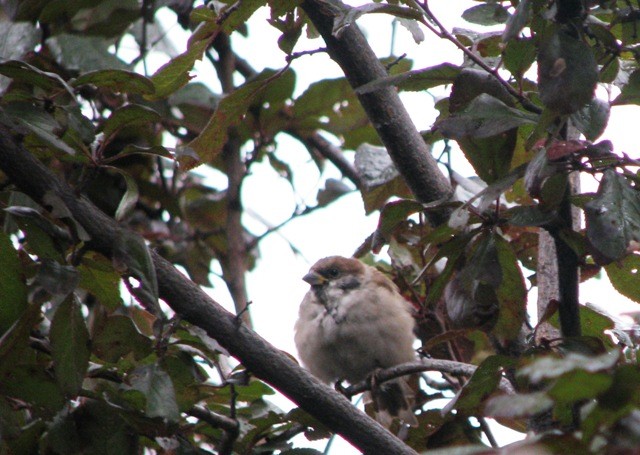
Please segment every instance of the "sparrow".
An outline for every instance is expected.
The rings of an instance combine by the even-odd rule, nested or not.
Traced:
[[[415,360],[415,352],[413,348],[415,321],[411,312],[411,306],[400,294],[395,284],[380,271],[353,258],[331,256],[319,260],[302,279],[311,285],[300,306],[294,339],[302,364],[315,376],[322,381],[329,384],[344,380],[352,384],[372,378],[372,394],[367,399],[373,402],[376,419],[384,426],[388,428],[396,417],[409,425],[418,425],[412,409],[414,395],[405,377],[399,378],[375,385],[375,371]]]

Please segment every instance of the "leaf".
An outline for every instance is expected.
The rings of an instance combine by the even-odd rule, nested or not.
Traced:
[[[444,63],[432,67],[410,71],[395,75],[379,78],[356,88],[355,92],[361,95],[373,92],[379,89],[391,86],[397,86],[400,90],[415,91],[421,91],[442,85],[451,84],[460,73],[461,67],[448,63]]]
[[[530,20],[533,1],[529,0],[520,0],[514,12],[507,21],[502,38],[504,42],[508,42],[517,37]]]
[[[116,167],[108,166],[104,166],[105,169],[110,169],[121,175],[125,181],[126,185],[126,190],[119,203],[114,216],[117,221],[122,221],[125,217],[131,213],[139,199],[139,193],[138,186],[135,179],[128,173]]]
[[[594,141],[602,135],[608,124],[610,113],[610,106],[608,102],[595,98],[571,115],[571,124],[579,130],[585,137],[588,141]]]
[[[66,298],[58,307],[51,323],[50,337],[52,348],[52,355],[56,380],[64,394],[69,397],[75,397],[80,391],[89,363],[90,352],[89,347],[89,334],[79,305],[74,297]]]
[[[114,269],[111,261],[97,253],[87,253],[82,257],[82,262],[78,267],[78,271],[80,276],[79,287],[88,291],[108,310],[112,311],[119,307],[122,303],[119,287],[120,280],[120,276]]]
[[[180,156],[178,160],[181,166],[190,169],[199,164],[212,162],[219,154],[227,141],[229,128],[240,124],[243,120],[254,99],[274,81],[280,74],[271,69],[266,69],[255,78],[247,82],[221,100],[214,113],[201,133],[186,146],[199,157],[200,163],[186,155]]]
[[[640,241],[640,196],[637,190],[631,187],[628,181],[621,175],[608,168],[604,173],[595,198],[585,204],[584,208],[587,228],[587,236],[591,244],[601,257],[599,263],[612,261],[620,259],[626,254],[631,241]]]
[[[462,13],[462,17],[465,21],[476,24],[486,26],[499,25],[508,21],[511,15],[508,12],[503,6],[499,4],[488,3],[475,6],[466,10]]]
[[[27,308],[27,290],[24,273],[17,252],[13,246],[10,237],[0,230],[0,294],[2,302],[0,305],[0,337],[17,321]]]
[[[538,56],[538,78],[540,98],[546,107],[559,114],[570,114],[576,111],[592,100],[598,79],[597,63],[589,46],[562,29],[558,28],[553,30],[541,43]]]
[[[151,364],[138,367],[133,372],[128,375],[129,390],[135,390],[141,392],[144,396],[146,401],[145,406],[145,412],[148,417],[159,417],[165,419],[169,422],[177,422],[180,417],[180,412],[176,400],[175,391],[170,376],[157,364]]]
[[[76,70],[84,73],[89,71],[100,70],[127,69],[126,64],[107,50],[114,42],[98,37],[85,36],[68,34],[62,34],[57,34],[47,39],[46,43],[57,63],[68,70]]]
[[[152,259],[148,247],[142,237],[134,233],[127,230],[120,230],[116,238],[113,250],[113,258],[114,268],[122,273],[125,273],[137,279],[140,283],[139,287],[134,289],[135,295],[149,311],[158,310],[158,286],[156,274]]]
[[[483,401],[491,394],[495,392],[502,376],[502,371],[504,367],[512,365],[514,361],[502,356],[494,355],[488,357],[481,363],[468,381],[456,395],[442,410],[443,414],[448,413],[454,410],[465,415],[475,415]]]
[[[323,207],[328,205],[332,202],[338,199],[344,195],[349,193],[354,190],[348,185],[341,180],[329,178],[327,179],[323,188],[318,191],[317,199],[318,205]]]
[[[62,265],[54,260],[46,258],[42,260],[37,273],[31,284],[34,290],[40,288],[44,290],[49,294],[54,297],[54,301],[59,302],[68,297],[76,288],[79,278],[77,271],[75,267]]]
[[[63,79],[58,74],[50,72],[43,71],[25,62],[17,60],[8,60],[0,64],[0,74],[18,81],[27,83],[40,88],[46,91],[63,88],[69,91],[69,93],[74,93]]]
[[[61,125],[57,122],[53,116],[40,107],[27,102],[13,102],[4,106],[4,112],[9,115],[15,124],[27,129],[35,135],[46,144],[71,156],[76,155],[76,151],[57,136],[62,130]]]
[[[122,128],[149,123],[158,122],[161,120],[161,116],[154,110],[148,107],[136,104],[128,104],[114,111],[101,126],[99,130],[103,132],[105,137],[109,138]]]
[[[486,93],[482,93],[472,101],[464,110],[442,120],[437,125],[437,129],[446,137],[457,139],[464,137],[488,138],[525,124],[536,124],[538,120],[538,115],[516,109],[508,106],[498,99]]]
[[[152,344],[151,340],[139,332],[130,317],[117,314],[107,317],[99,327],[92,341],[92,352],[99,358],[107,362],[116,363],[121,358],[133,353],[134,359],[139,360],[144,358],[152,353]]]
[[[593,399],[608,389],[613,384],[613,378],[609,372],[593,373],[579,369],[565,373],[551,386],[547,392],[549,396],[556,402],[569,404],[585,400]],[[575,386],[580,383],[580,387]]]
[[[604,267],[611,283],[616,290],[626,297],[640,304],[640,281],[637,276],[640,270],[640,256],[636,254],[630,254],[617,261],[612,262]]]
[[[629,79],[625,85],[621,89],[621,93],[615,98],[611,104],[614,106],[618,105],[633,104],[640,104],[640,70],[636,70],[629,75]]]
[[[35,21],[30,24],[32,18],[27,19],[28,22],[20,22],[25,19],[12,19],[12,21],[3,20],[3,31],[0,35],[0,54],[5,60],[16,59],[21,59],[28,52],[33,50],[36,45],[40,42],[42,33],[41,29],[35,25]],[[8,6],[5,2],[2,9],[7,13]],[[18,2],[23,4],[26,2]]]
[[[544,392],[535,392],[524,394],[520,393],[513,395],[500,395],[489,398],[484,407],[484,414],[486,417],[514,419],[515,418],[525,418],[535,416],[550,409],[553,405],[553,400]]]
[[[503,56],[503,61],[506,69],[514,75],[517,79],[521,79],[526,71],[529,69],[535,60],[536,56],[536,47],[533,39],[514,39],[509,41],[504,49]]]
[[[620,356],[618,351],[614,350],[597,356],[584,355],[574,353],[570,353],[560,358],[549,356],[538,358],[531,363],[519,369],[517,374],[528,378],[534,385],[548,379],[554,379],[571,372],[575,370],[583,370],[588,373],[605,372],[614,367],[617,363]]]
[[[423,22],[423,17],[422,12],[417,9],[390,4],[371,3],[356,7],[343,7],[334,18],[332,34],[334,37],[339,38],[344,30],[351,25],[360,17],[365,14],[378,13],[382,13],[392,15],[400,18],[413,19]]]
[[[27,250],[41,259],[51,259],[63,262],[64,258],[63,253],[66,248],[71,244],[71,239],[68,232],[54,224],[48,219],[41,215],[39,211],[30,207],[10,206],[4,210],[11,215],[11,218],[24,233],[27,241]]]
[[[108,88],[116,92],[145,95],[153,94],[155,90],[155,86],[149,78],[134,72],[124,70],[110,69],[86,72],[71,82],[74,87],[78,87],[89,84],[104,88]]]

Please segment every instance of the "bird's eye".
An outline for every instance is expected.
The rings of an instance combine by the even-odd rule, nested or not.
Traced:
[[[328,268],[327,274],[329,278],[335,278],[339,276],[339,270],[336,268],[330,268],[329,270]]]

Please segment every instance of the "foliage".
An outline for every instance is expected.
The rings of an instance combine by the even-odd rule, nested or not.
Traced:
[[[455,44],[466,59],[462,67],[445,61],[426,68],[412,68],[408,60],[386,59],[389,75],[352,88],[346,77],[318,80],[296,96],[296,72],[288,66],[256,72],[235,52],[229,35],[242,34],[255,41],[245,23],[264,5],[281,37],[271,47],[287,54],[287,62],[312,52],[294,53],[299,37],[318,33],[305,11],[325,2],[305,1],[179,2],[11,0],[4,2],[0,39],[0,123],[53,173],[130,230],[122,230],[109,258],[96,251],[83,227],[53,193],[36,202],[5,173],[0,178],[3,229],[0,242],[0,451],[12,453],[140,453],[144,451],[210,453],[316,453],[311,449],[294,448],[291,439],[302,431],[310,440],[328,437],[326,427],[298,408],[286,414],[267,399],[275,391],[240,365],[231,369],[227,351],[200,328],[179,319],[160,298],[151,249],[182,268],[194,283],[208,287],[211,265],[218,262],[240,312],[247,310],[242,288],[244,274],[253,268],[260,240],[241,224],[240,188],[256,162],[267,163],[293,186],[296,170],[278,155],[278,138],[287,135],[302,143],[320,170],[330,161],[344,173],[344,181],[327,181],[315,207],[299,207],[292,219],[328,205],[356,185],[367,212],[379,212],[379,226],[358,251],[363,258],[387,245],[391,263],[380,262],[416,309],[422,356],[478,365],[468,379],[424,380],[419,395],[419,427],[407,430],[406,442],[418,451],[469,445],[469,453],[486,450],[480,437],[489,417],[518,431],[532,430],[513,450],[615,453],[638,446],[640,403],[637,331],[615,330],[610,317],[580,305],[581,336],[541,339],[527,321],[527,282],[538,285],[539,232],[547,230],[574,252],[584,280],[604,271],[620,294],[640,303],[637,275],[640,220],[639,161],[614,152],[610,142],[594,143],[606,127],[611,106],[640,103],[639,3],[605,0],[580,10],[580,2],[478,0],[461,17],[475,28],[447,30],[424,2],[409,0],[335,9],[334,36],[339,37],[365,14],[386,14],[403,24],[418,42],[428,30]],[[435,104],[440,114],[432,129],[421,133],[430,145],[458,146],[483,183],[449,172],[458,189],[475,193],[461,200],[415,201],[385,150],[358,99],[391,88],[412,93],[445,86],[451,95]],[[152,36],[162,34],[157,15],[170,9],[190,37],[183,53],[165,55],[165,62],[153,75],[145,72]],[[206,58],[216,70],[222,92],[190,80],[195,62]],[[567,182],[570,172],[596,176],[601,181],[597,193],[572,194]],[[562,212],[562,200],[584,210],[586,229],[574,229]],[[226,189],[207,185],[195,166],[223,173],[229,181]],[[597,83],[615,87],[620,94],[612,101],[593,98]],[[336,139],[344,149],[356,150],[355,166],[339,155],[325,137]],[[553,300],[539,322],[560,325]],[[135,42],[140,52],[131,60],[123,59],[125,42]],[[433,226],[430,214],[450,213],[449,222]],[[584,135],[584,141],[565,134],[568,121]],[[440,412],[437,399],[455,397]]]

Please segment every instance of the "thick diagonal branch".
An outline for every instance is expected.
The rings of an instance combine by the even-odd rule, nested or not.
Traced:
[[[418,200],[427,203],[448,197],[452,190],[448,180],[439,169],[427,146],[402,103],[394,87],[385,87],[370,93],[358,95],[360,101],[369,118],[399,171]],[[345,28],[337,38],[332,34],[335,16],[348,7],[336,1],[304,0],[302,7],[322,36],[327,46],[330,57],[340,65],[353,89],[387,75],[385,68],[380,62],[357,26],[353,24]],[[444,215],[439,213],[432,221],[436,223],[443,221]]]
[[[370,418],[355,408],[348,400],[326,385],[322,384],[295,363],[289,356],[277,349],[259,336],[216,302],[163,258],[152,252],[161,298],[180,316],[191,323],[202,328],[234,356],[251,372],[277,389],[312,415],[365,453],[415,454],[415,452]],[[63,201],[76,221],[80,223],[91,237],[90,248],[110,256],[122,229],[118,224],[83,197],[78,197],[70,187],[63,183],[16,140],[5,126],[0,125],[0,168],[19,189],[41,203],[45,194],[55,195]]]

